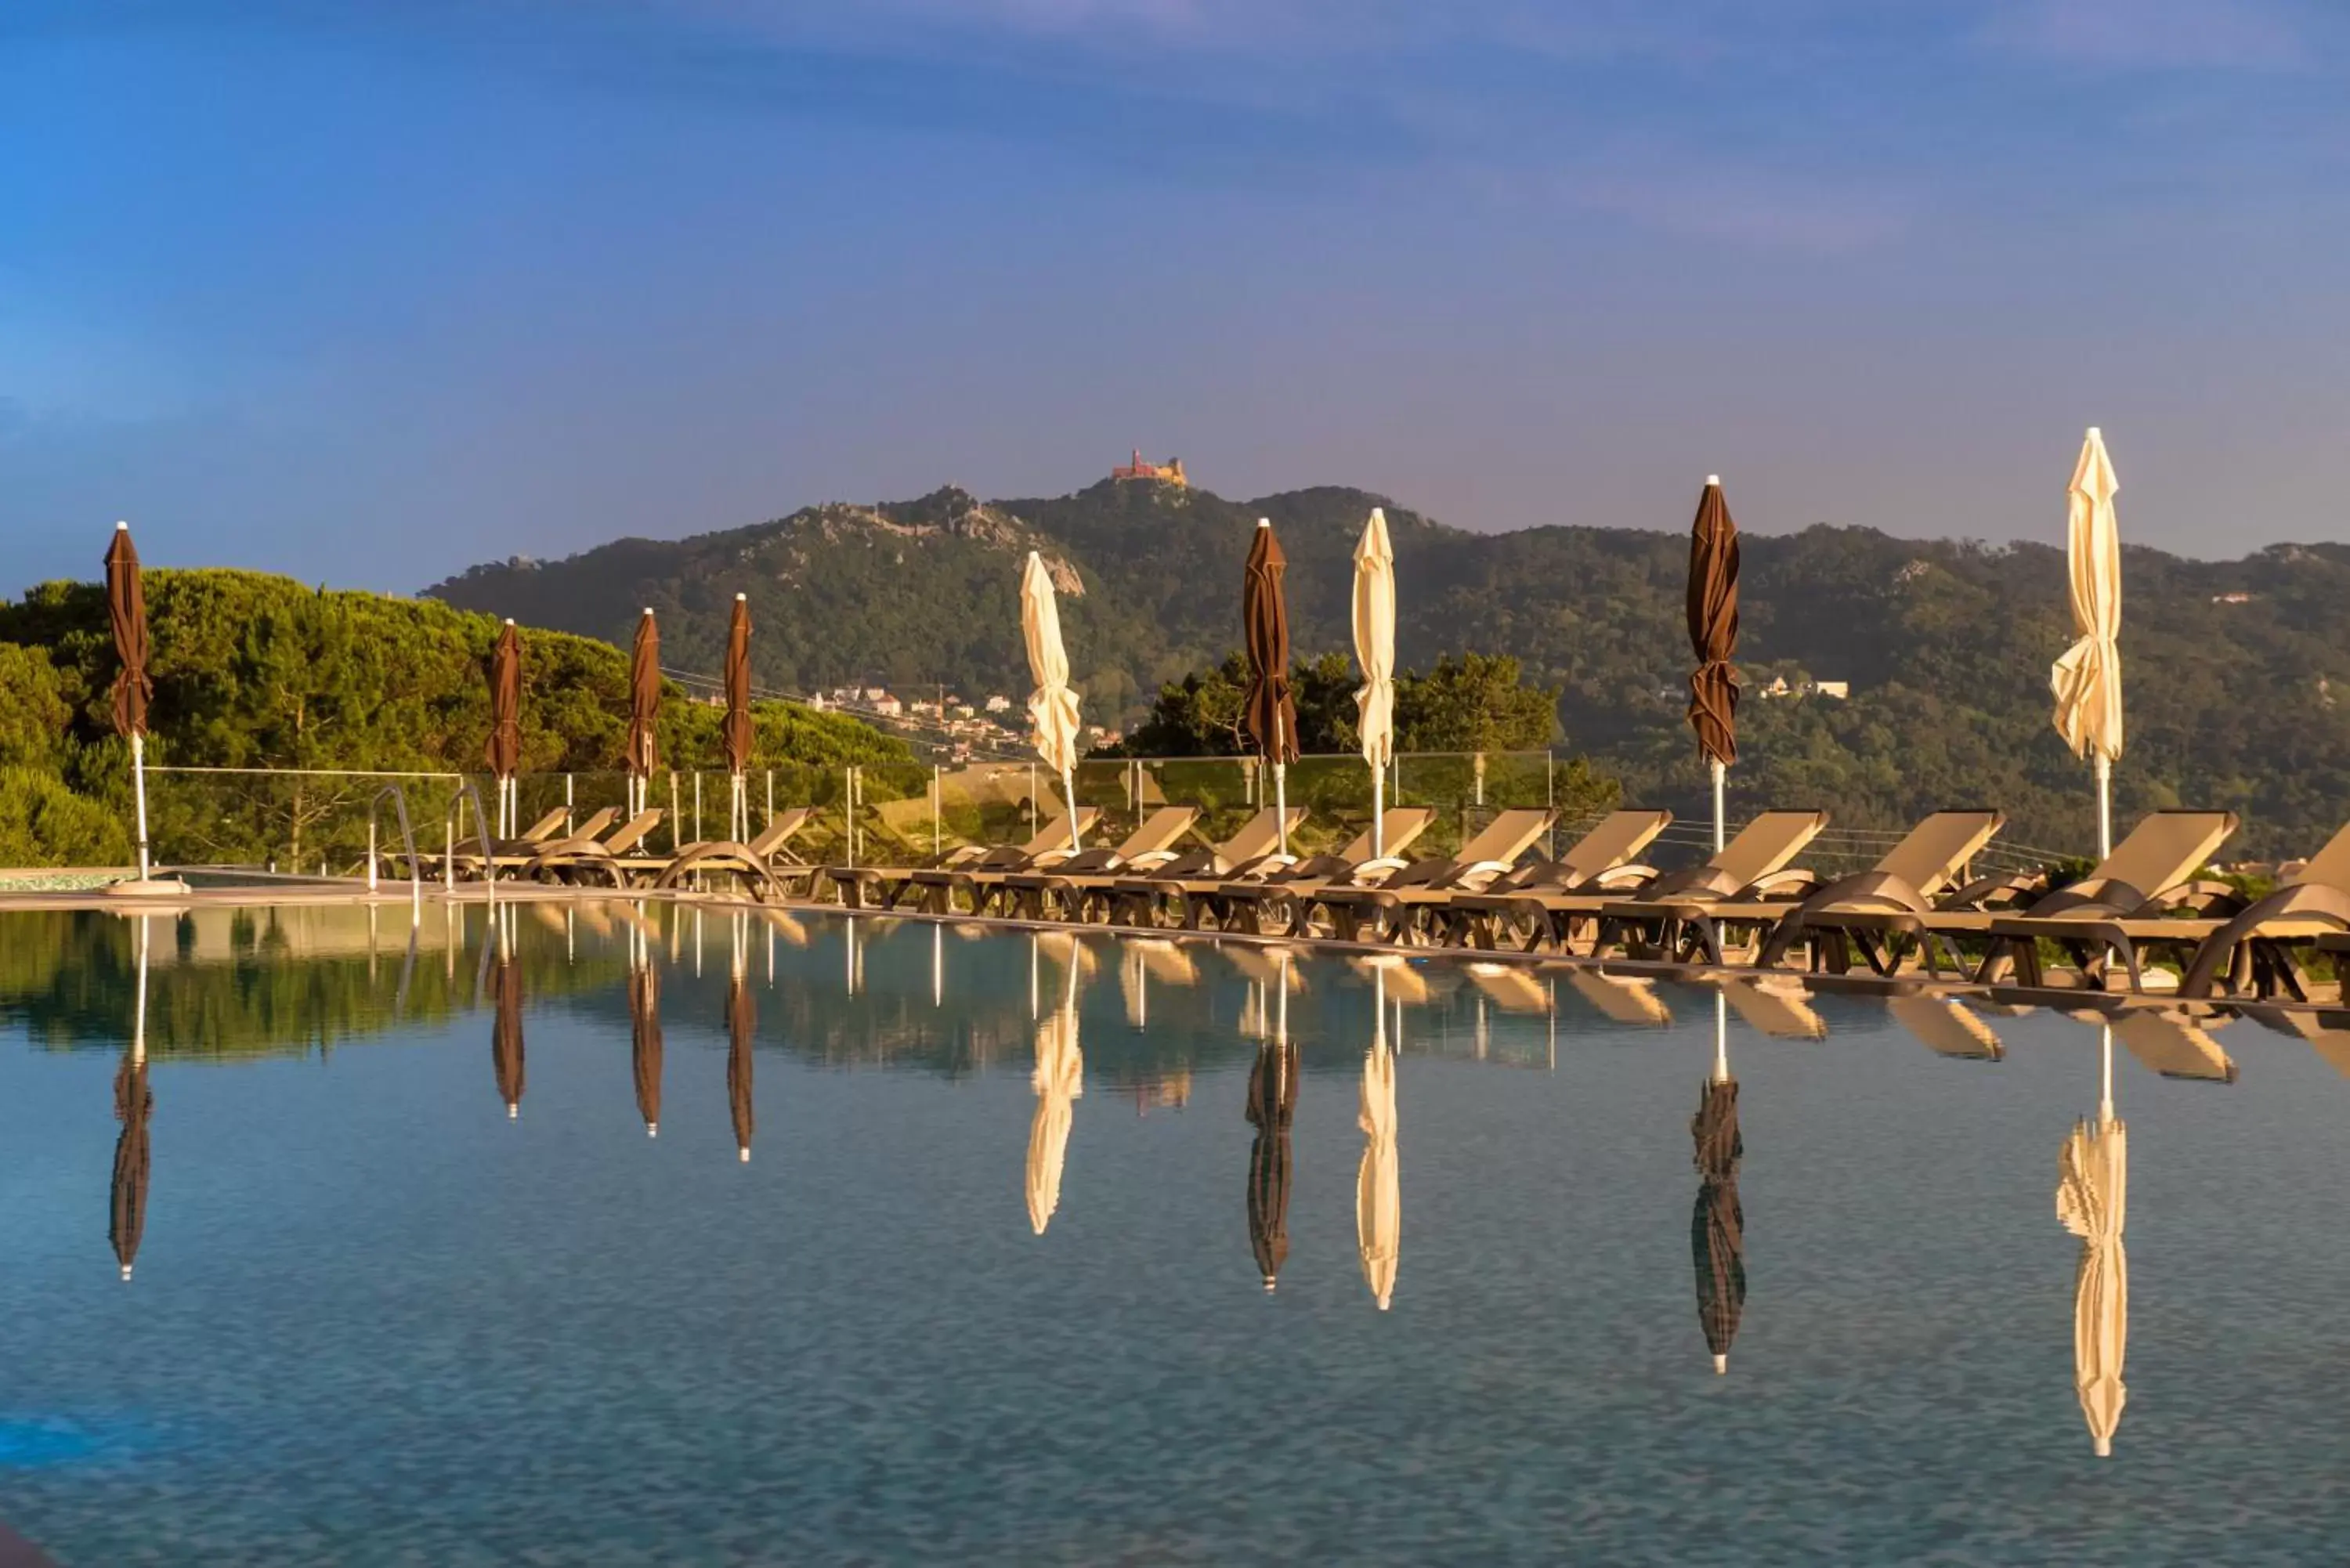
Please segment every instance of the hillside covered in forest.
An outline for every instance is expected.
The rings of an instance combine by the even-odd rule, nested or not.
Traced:
[[[1687,540],[1669,531],[1555,526],[1486,535],[1449,527],[1357,489],[1315,488],[1234,504],[1196,488],[1108,480],[1066,497],[984,503],[951,488],[898,505],[818,505],[771,523],[671,542],[625,539],[562,561],[480,566],[428,591],[452,603],[618,641],[647,604],[659,608],[673,662],[714,670],[733,594],[748,593],[759,628],[754,655],[763,680],[802,691],[856,681],[1019,692],[1026,687],[1014,591],[1025,551],[1042,550],[1064,589],[1064,629],[1090,718],[1134,722],[1164,684],[1218,663],[1238,643],[1241,567],[1258,516],[1280,527],[1299,657],[1348,647],[1349,555],[1369,508],[1385,504],[1398,555],[1400,659],[1424,669],[1448,652],[1513,655],[1530,682],[1555,690],[1562,744],[1622,779],[1627,796],[1696,810],[1702,783],[1682,717],[1690,655],[1681,623]],[[1825,804],[1847,826],[1891,826],[1940,804],[1990,802],[2009,811],[2011,838],[2061,848],[2083,847],[2094,835],[2086,774],[2049,729],[2047,669],[2070,635],[2062,552],[2043,545],[1904,540],[1873,528],[1822,526],[1745,538],[1742,668],[1748,684],[1734,805]],[[2350,670],[2350,545],[2280,545],[2238,561],[2209,562],[2126,548],[2124,657],[2130,742],[2115,781],[2123,814],[2182,802],[2235,808],[2247,818],[2237,853],[2303,853],[2350,813],[2350,717],[2338,703]],[[1782,677],[1790,686],[1846,682],[1849,696],[1761,694]]]
[[[150,761],[163,768],[479,773],[490,722],[486,664],[500,622],[435,602],[316,588],[281,577],[228,570],[151,570],[145,576],[152,649]],[[131,853],[128,748],[111,731],[109,701],[116,663],[103,591],[97,583],[42,584],[0,613],[0,865],[123,864]],[[260,774],[166,775],[152,793],[155,840],[165,855],[186,859],[257,859],[356,853],[363,841],[368,780],[356,777],[300,791]],[[629,707],[628,656],[607,643],[561,631],[524,630],[523,766],[526,772],[608,774],[620,769]],[[754,712],[758,764],[888,762],[906,756],[902,744],[858,722],[782,702],[758,702]],[[671,690],[659,736],[669,766],[721,767],[720,711]]]

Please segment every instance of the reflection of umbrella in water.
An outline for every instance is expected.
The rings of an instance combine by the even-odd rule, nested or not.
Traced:
[[[144,1060],[127,1054],[115,1077],[115,1116],[122,1125],[116,1147],[111,1188],[109,1238],[124,1281],[129,1282],[142,1233],[149,1193],[151,1154],[149,1126],[152,1105]]]
[[[661,1081],[663,1066],[663,1041],[660,1012],[660,983],[658,971],[648,959],[631,969],[627,983],[632,1031],[632,1062],[638,1106],[649,1137],[657,1137],[660,1113]]]
[[[2096,1122],[2078,1121],[2063,1147],[2055,1199],[2058,1220],[2083,1242],[2076,1275],[2074,1340],[2076,1392],[2098,1456],[2107,1457],[2126,1397],[2122,1377],[2126,1332],[2127,1292],[2126,1251],[2123,1240],[2127,1150],[2126,1125],[2111,1116],[2109,1101]]]
[[[1025,1180],[1028,1212],[1035,1233],[1043,1235],[1058,1205],[1067,1142],[1073,1120],[1073,1101],[1083,1094],[1083,1062],[1076,1013],[1077,963],[1072,962],[1064,967],[1065,992],[1061,1005],[1036,1024],[1035,1064],[1032,1081],[1038,1100],[1027,1152]]]
[[[1365,1135],[1365,1147],[1358,1171],[1357,1200],[1358,1249],[1365,1279],[1381,1312],[1390,1308],[1399,1254],[1399,1195],[1395,1057],[1385,1038],[1385,1002],[1383,978],[1376,974],[1377,1002],[1374,1040],[1364,1064],[1358,1123]]]
[[[1736,1081],[1718,1073],[1705,1084],[1699,1110],[1691,1123],[1700,1185],[1692,1212],[1690,1234],[1700,1321],[1717,1372],[1726,1372],[1728,1353],[1737,1333],[1747,1293],[1742,1230],[1743,1215],[1736,1179],[1742,1153]]]
[[[110,1192],[109,1239],[125,1282],[131,1280],[134,1259],[142,1235],[149,1192],[151,1157],[149,1127],[153,1101],[148,1085],[145,1044],[148,962],[148,922],[143,917],[139,919],[137,937],[137,987],[131,1043],[114,1082],[115,1116],[123,1125],[116,1147]]]
[[[518,1106],[525,1091],[525,1049],[522,1019],[523,984],[520,966],[506,947],[502,936],[494,982],[494,1015],[493,1036],[494,1068],[498,1094],[508,1106],[510,1119],[518,1116]]]
[[[1246,1204],[1252,1248],[1266,1291],[1274,1291],[1278,1273],[1289,1251],[1287,1217],[1292,1166],[1291,1133],[1298,1076],[1295,1047],[1284,1039],[1262,1044],[1249,1080],[1246,1118],[1256,1129],[1250,1158]]]
[[[753,1106],[753,1045],[756,1025],[755,1003],[744,975],[743,963],[735,963],[725,1006],[729,1040],[727,1080],[731,1114],[741,1161],[747,1162],[750,1158],[754,1123]]]

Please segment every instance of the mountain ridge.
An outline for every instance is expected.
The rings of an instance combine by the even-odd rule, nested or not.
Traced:
[[[1105,480],[1066,496],[983,501],[951,485],[910,502],[811,506],[770,522],[672,541],[617,541],[556,562],[477,567],[426,591],[459,605],[623,641],[646,604],[659,611],[671,662],[715,670],[734,592],[750,595],[760,678],[787,690],[859,682],[1018,694],[1027,685],[1016,610],[1017,568],[1028,547],[1044,553],[1071,588],[1062,608],[1076,683],[1097,722],[1134,718],[1166,683],[1238,646],[1241,568],[1257,516],[1274,522],[1288,556],[1294,646],[1301,656],[1350,648],[1351,551],[1370,506],[1385,507],[1398,559],[1399,659],[1422,668],[1445,652],[1507,653],[1558,696],[1565,746],[1620,776],[1631,796],[1695,813],[1704,790],[1682,717],[1690,652],[1681,623],[1685,534],[1559,524],[1486,535],[1448,525],[1369,491],[1326,484],[1238,502],[1157,482]],[[2063,551],[2042,543],[1904,539],[1875,527],[1821,524],[1793,534],[1746,534],[1740,665],[1749,678],[1733,805],[1823,804],[1846,826],[1895,826],[1938,805],[1990,802],[2010,812],[2010,836],[2062,846],[2092,837],[2087,774],[2049,728],[2048,666],[2071,639]],[[2126,545],[2123,652],[2131,748],[2116,771],[2117,813],[2181,803],[2231,807],[2247,817],[2243,853],[2304,854],[2350,810],[2350,715],[2336,701],[2350,675],[2350,628],[2335,611],[2350,594],[2350,545],[2276,545],[2233,561],[2204,561]],[[1794,694],[1822,681],[1849,683],[1849,698],[1759,695],[1781,679]]]

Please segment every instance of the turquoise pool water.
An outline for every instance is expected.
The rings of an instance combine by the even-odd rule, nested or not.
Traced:
[[[2048,1013],[1940,1020],[1852,998],[1736,998],[1721,1037],[1737,1085],[1745,1303],[1718,1376],[1698,1306],[1706,1220],[1690,1127],[1717,1057],[1715,995],[1691,986],[1598,991],[1560,971],[1485,975],[1432,961],[1383,973],[1256,952],[1066,940],[809,916],[778,925],[661,909],[514,913],[502,965],[485,913],[427,911],[412,951],[405,911],[256,909],[150,925],[143,1220],[128,1283],[110,1239],[137,977],[135,925],[113,915],[0,918],[0,1519],[64,1564],[1060,1563],[2319,1563],[2342,1555],[2350,1248],[2334,1221],[2350,1112],[2335,1047],[2237,1021],[2199,1043],[2146,1039],[2116,1050],[2115,1099],[2127,1133],[2126,1406],[2101,1459],[2076,1386],[2076,1290],[2085,1243],[2056,1218],[2060,1148],[2100,1097],[2099,1031]],[[659,971],[658,1136],[648,1137],[629,971]],[[1381,1215],[1365,1171],[1394,1174],[1391,1310],[1374,1301]],[[1393,1067],[1393,1155],[1366,1127],[1367,1061]],[[729,985],[738,961],[754,1020],[732,1049]],[[1261,1283],[1268,1226],[1286,1231],[1275,1291]],[[1066,1127],[1055,1196],[1038,1166]],[[739,1156],[747,1053],[751,1158]]]

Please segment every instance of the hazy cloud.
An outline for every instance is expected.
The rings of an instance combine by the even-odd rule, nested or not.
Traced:
[[[2267,71],[2297,69],[2313,62],[2313,44],[2293,13],[2262,0],[2022,0],[2001,6],[1985,29],[1986,40],[2004,49],[2053,62],[2113,68],[2213,68]]]

